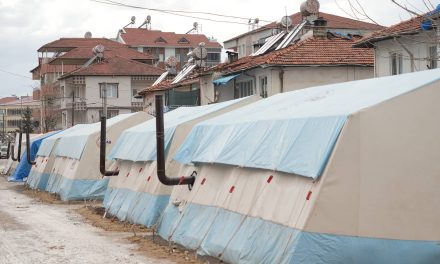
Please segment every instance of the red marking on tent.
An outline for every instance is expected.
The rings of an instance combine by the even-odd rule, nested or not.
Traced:
[[[183,176],[180,177],[179,185],[182,184],[185,179],[185,177]]]
[[[206,181],[206,178],[203,178],[201,182],[201,186],[202,184],[203,186]]]
[[[119,170],[119,167],[116,167],[116,171]]]
[[[267,178],[267,183],[270,183],[272,181],[273,177],[273,175],[270,175],[268,179]]]
[[[147,179],[148,183],[150,181],[151,177],[150,175]]]
[[[128,172],[126,176],[127,177],[131,174]]]
[[[307,202],[309,200],[310,200],[312,193],[312,191],[309,191],[306,197]]]
[[[140,168],[139,173],[141,173],[143,169],[144,168]]]
[[[231,186],[231,189],[230,187],[229,193],[233,193],[234,189],[235,191],[235,186]]]

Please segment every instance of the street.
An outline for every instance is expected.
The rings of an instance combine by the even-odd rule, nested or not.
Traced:
[[[7,182],[4,177],[0,177],[0,264],[43,263],[160,263],[166,264],[171,262],[143,256],[136,252],[136,246],[128,242],[127,238],[133,235],[131,233],[109,232],[103,231],[87,224],[83,218],[72,210],[80,205],[51,204],[44,204],[21,193],[24,186]]]

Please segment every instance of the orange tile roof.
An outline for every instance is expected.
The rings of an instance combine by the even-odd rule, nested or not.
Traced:
[[[125,33],[121,33],[121,37],[125,43],[131,46],[163,47],[197,47],[200,42],[204,42],[207,48],[221,48],[222,46],[220,43],[211,41],[203,34],[179,34],[172,32],[164,32],[157,30],[150,30],[142,28],[124,28]],[[178,43],[182,38],[186,39],[190,43]],[[157,42],[161,38],[166,42]]]
[[[352,39],[341,37],[328,33],[328,38],[311,38],[300,41],[283,49],[258,56],[250,56],[244,57],[232,63],[225,63],[214,67],[215,70],[224,72],[226,74],[253,68],[264,65],[303,66],[325,66],[352,65],[374,66],[374,51],[369,48],[352,48],[356,38],[353,37]]]
[[[44,45],[38,49],[38,52],[47,51],[52,52],[61,50],[66,51],[71,50],[78,47],[93,47],[99,44],[103,45],[105,47],[123,47],[127,45],[105,38],[61,38],[51,42]]]
[[[139,52],[130,48],[124,46],[120,47],[108,47],[104,46],[105,48],[104,53],[104,57],[113,57],[117,56],[122,57],[129,59],[136,60],[155,60],[155,58],[152,54],[144,53]],[[94,56],[92,48],[88,47],[79,47],[71,50],[61,56],[56,58],[53,62],[56,60],[69,59],[88,59]]]
[[[413,34],[417,33],[421,31],[421,25],[425,17],[423,16],[418,16],[410,19],[383,29],[372,33],[367,35],[363,38],[358,41],[355,45],[356,47],[363,46],[374,46],[373,43],[381,40],[391,38],[395,36]]]
[[[365,22],[344,17],[326,13],[320,11],[319,16],[327,20],[327,27],[330,29],[350,29],[369,30],[374,31],[383,29],[384,27],[376,24]],[[269,29],[278,28],[277,22],[273,22],[254,30],[240,35],[230,39],[224,42],[228,42],[242,37]],[[299,24],[302,20],[302,16],[299,12],[290,16],[294,25]]]
[[[282,49],[258,56],[248,56],[241,58],[234,62],[219,64],[203,71],[195,72],[177,84],[171,84],[171,81],[164,81],[155,86],[149,87],[138,93],[144,95],[153,92],[171,89],[197,81],[201,75],[216,72],[220,72],[225,75],[252,69],[257,67],[266,66],[337,66],[356,65],[372,67],[374,64],[374,51],[370,48],[353,48],[353,45],[357,39],[354,37],[351,39],[338,36],[328,33],[326,38],[310,38],[296,43]]]
[[[153,66],[121,57],[115,56],[116,57],[107,58],[100,62],[93,63],[89,66],[80,68],[64,75],[58,79],[63,79],[72,76],[160,76],[165,70]]]
[[[0,104],[3,104],[15,101],[17,100],[17,97],[3,97],[5,98],[0,98]]]

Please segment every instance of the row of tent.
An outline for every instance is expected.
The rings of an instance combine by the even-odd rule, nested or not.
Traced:
[[[99,169],[100,124],[79,125],[44,138],[36,154],[35,163],[27,178],[27,184],[32,188],[58,194],[62,200],[102,199],[107,214],[115,216],[121,220],[156,228],[161,237],[204,255],[212,256],[229,263],[440,263],[440,216],[438,191],[440,187],[440,69],[416,73],[315,87],[276,95],[265,99],[250,97],[200,107],[182,107],[164,114],[164,138],[166,174],[173,179],[195,174],[194,185],[163,185],[157,176],[156,119],[143,112],[118,116],[108,120],[106,134],[107,156],[106,169],[119,172],[117,176],[103,177]]]

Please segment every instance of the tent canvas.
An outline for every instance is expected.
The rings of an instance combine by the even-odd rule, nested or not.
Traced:
[[[155,118],[135,127],[126,130],[121,136],[109,156],[116,159],[120,174],[116,177],[111,177],[103,204],[109,214],[116,216],[121,220],[150,226],[156,223],[168,201],[172,187],[161,184],[156,176],[156,153]],[[221,103],[198,107],[183,107],[164,114],[165,126],[166,148],[168,153],[166,161],[167,173],[170,177],[179,177],[178,172],[180,165],[174,162],[171,158],[194,125],[200,122],[246,105],[255,101],[257,96]]]
[[[52,170],[55,158],[55,155],[53,150],[56,146],[60,138],[81,128],[86,125],[82,124],[78,124],[70,128],[66,129],[43,140],[37,153],[35,159],[36,165],[32,167],[26,182],[29,187],[33,189],[45,190],[51,170]]]
[[[438,120],[440,113],[440,69],[415,73],[312,88],[268,98],[248,106],[196,125],[175,157],[183,161],[180,151],[189,150],[190,155],[178,173],[183,175],[195,169],[199,174],[191,192],[184,186],[174,187],[169,202],[158,224],[158,231],[161,236],[203,254],[218,257],[230,263],[436,263],[440,258],[438,223],[440,219],[438,190],[440,186],[440,163],[436,162],[440,154],[440,126]],[[297,174],[285,171],[300,168],[293,163],[288,167],[263,168],[247,162],[256,153],[248,141],[244,140],[250,148],[234,140],[243,151],[239,154],[229,142],[229,138],[216,134],[214,138],[210,127],[237,127],[246,131],[250,124],[261,117],[268,108],[278,108],[280,102],[293,119],[308,118],[322,125],[321,118],[326,115],[317,111],[326,110],[328,115],[344,115],[346,119],[330,149],[328,142],[319,140],[321,133],[310,133],[308,140],[318,139],[322,151],[330,153],[318,162],[305,160],[305,166],[318,174]],[[270,139],[280,135],[278,126],[268,127],[263,125],[267,133],[265,138],[257,137],[266,148],[268,164],[277,160],[270,154],[280,146],[274,143],[269,145],[264,139]],[[234,154],[225,158],[212,154],[218,146],[218,137],[223,137],[225,144]],[[339,100],[328,100],[315,96],[327,91],[342,93]],[[341,105],[357,105],[337,112],[329,109],[341,109]],[[382,99],[365,104],[365,97]],[[371,87],[366,93],[354,93],[367,86]],[[294,152],[304,151],[304,147],[294,147]],[[234,120],[226,121],[226,116],[235,116]],[[205,152],[198,151],[201,145],[207,148]],[[310,151],[314,151],[316,142],[312,142]],[[213,139],[212,146],[205,141],[209,138]],[[287,150],[282,155],[296,155]],[[200,134],[200,129],[206,129],[207,134]],[[195,132],[202,138],[190,137]],[[308,105],[301,106],[301,99]],[[325,130],[331,135],[334,130]],[[248,113],[247,117],[238,114]]]
[[[51,193],[58,194],[62,200],[102,199],[108,184],[108,179],[103,179],[99,169],[99,147],[100,123],[85,125],[74,131],[60,138],[53,152],[55,157],[52,169],[50,172],[45,190]],[[110,151],[123,130],[143,122],[152,117],[143,111],[131,114],[123,114],[108,120],[107,125],[107,147],[106,151]],[[111,168],[112,164],[107,163],[106,167]]]
[[[28,163],[27,159],[27,155],[26,142],[25,145],[21,147],[25,149],[21,157],[21,161],[18,164],[12,176],[8,177],[8,181],[21,182],[26,181],[31,170],[32,166],[32,165]],[[54,131],[56,132],[50,132],[43,135],[37,138],[36,138],[30,142],[30,157],[31,161],[35,161],[34,160],[38,151],[42,141],[46,138],[51,136],[54,134],[58,133],[58,131]]]

